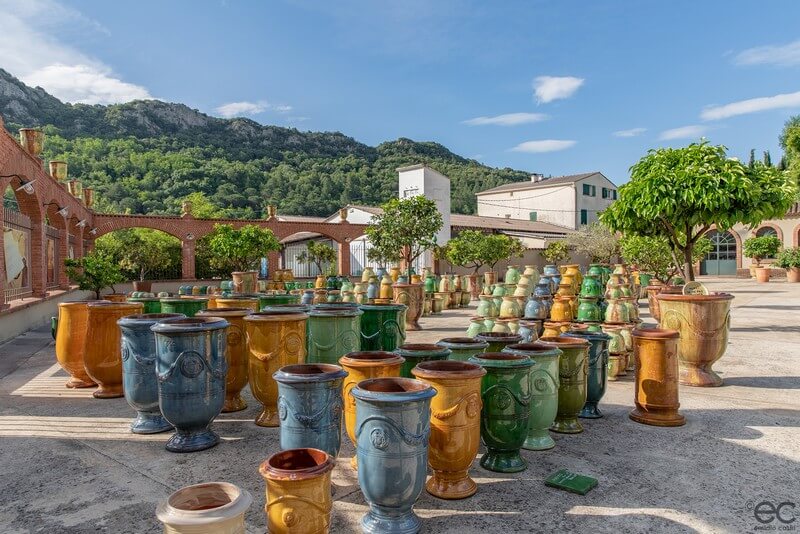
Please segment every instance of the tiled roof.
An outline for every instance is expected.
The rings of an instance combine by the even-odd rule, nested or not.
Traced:
[[[787,218],[796,218],[800,217],[800,202],[794,202],[787,212],[786,215]]]
[[[532,181],[516,182],[503,185],[490,189],[476,193],[478,195],[534,189],[548,187],[555,185],[567,184],[576,182],[594,175],[599,174],[605,178],[599,171],[593,172],[549,178],[544,178],[537,182]]]

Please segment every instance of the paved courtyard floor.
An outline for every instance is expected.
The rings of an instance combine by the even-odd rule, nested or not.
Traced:
[[[476,459],[471,473],[480,486],[476,496],[462,501],[443,501],[423,493],[415,508],[429,533],[581,532],[737,532],[800,529],[800,285],[781,282],[759,285],[746,280],[704,280],[710,288],[734,293],[730,345],[715,368],[725,380],[723,388],[680,388],[681,409],[689,422],[681,428],[655,428],[634,423],[626,417],[633,404],[633,378],[611,383],[601,406],[605,418],[583,422],[587,431],[578,435],[553,435],[558,446],[545,452],[522,451],[530,469],[510,476],[481,470]],[[247,515],[248,532],[265,532],[264,483],[257,471],[259,463],[278,449],[278,430],[254,426],[257,404],[247,391],[248,410],[233,414],[222,414],[213,425],[224,441],[212,450],[186,455],[168,453],[163,446],[169,435],[135,436],[127,431],[132,412],[123,399],[95,400],[90,390],[65,390],[65,374],[56,364],[49,329],[41,328],[0,346],[0,530],[3,534],[35,532],[71,532],[157,533],[161,528],[153,514],[156,504],[181,486],[218,479],[249,489],[255,500]],[[333,532],[356,532],[366,505],[348,461],[354,450],[346,437],[334,475]],[[431,341],[464,333],[472,308],[422,320],[425,331],[411,334],[411,341]],[[584,497],[544,487],[543,480],[561,467],[595,477],[600,484]],[[795,523],[758,523],[752,509],[764,501],[778,505],[787,501],[798,507],[783,506],[783,520],[796,513]],[[646,303],[641,300],[641,309],[647,322]]]

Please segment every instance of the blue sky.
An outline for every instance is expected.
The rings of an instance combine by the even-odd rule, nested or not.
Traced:
[[[600,170],[618,184],[627,180],[627,168],[652,147],[684,145],[704,135],[713,143],[728,145],[731,155],[747,159],[750,148],[771,151],[775,161],[780,152],[777,139],[785,119],[800,111],[800,1],[782,1],[534,1],[476,2],[464,0],[338,1],[190,1],[0,0],[0,65],[27,82],[40,85],[64,100],[103,103],[147,97],[180,102],[217,116],[239,113],[266,124],[293,126],[303,130],[337,130],[371,145],[401,137],[440,142],[455,152],[493,166],[503,166],[554,175]]]

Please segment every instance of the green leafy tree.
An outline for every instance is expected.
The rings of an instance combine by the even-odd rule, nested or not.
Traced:
[[[631,168],[631,180],[619,188],[619,199],[600,214],[600,219],[613,230],[629,234],[666,237],[676,264],[681,263],[686,280],[694,280],[693,250],[698,240],[715,224],[721,230],[726,230],[739,222],[749,226],[757,225],[765,219],[782,217],[797,196],[797,183],[786,174],[757,162],[752,169],[734,159],[727,158],[725,146],[713,146],[704,141],[681,148],[663,148],[651,151]]]
[[[772,162],[771,157],[769,150],[767,150],[763,152],[763,164],[766,166],[770,167],[772,166]]]
[[[96,249],[109,257],[120,265],[124,274],[129,274],[128,278],[135,278],[142,281],[147,279],[147,275],[157,271],[172,271],[179,268],[181,260],[181,243],[177,238],[156,230],[139,228],[116,231],[102,236],[96,240]]]
[[[389,250],[373,245],[367,251],[366,255],[368,260],[377,264],[378,266],[385,267],[390,264],[395,264],[399,262],[401,258],[399,252],[393,249]]]
[[[652,274],[658,280],[666,284],[674,277],[681,272],[681,266],[675,263],[668,240],[662,236],[648,236],[626,235],[621,238],[619,243],[622,256],[629,263],[636,266],[644,272]],[[702,237],[696,242],[693,252],[693,262],[697,262],[703,259],[706,254],[713,249],[713,243],[706,237]]]
[[[334,265],[337,260],[337,253],[335,249],[326,243],[319,241],[309,241],[306,245],[306,251],[301,252],[297,257],[298,261],[309,265],[314,264],[320,273],[326,272],[323,267],[325,264]]]
[[[103,289],[111,288],[114,293],[114,284],[121,283],[124,279],[121,273],[119,265],[106,255],[97,251],[92,251],[79,259],[64,259],[68,277],[74,282],[78,284],[79,289],[93,291],[97,299],[101,299],[100,294]]]
[[[191,208],[190,213],[195,218],[202,219],[223,218],[227,216],[225,210],[221,209],[213,203],[211,199],[207,197],[205,193],[198,191],[189,194],[182,198],[177,204],[182,205],[185,200],[191,202]]]
[[[791,247],[784,249],[777,254],[774,264],[777,267],[785,269],[800,268],[800,247]]]
[[[374,216],[366,229],[366,234],[373,246],[383,251],[398,251],[400,256],[405,262],[410,277],[413,262],[427,250],[431,250],[437,245],[436,236],[443,224],[442,217],[437,208],[435,202],[420,195],[404,199],[393,199],[382,205],[382,213]]]
[[[490,267],[493,272],[496,265],[500,261],[523,257],[526,248],[519,239],[503,234],[488,234],[483,242],[482,251],[485,261]]]
[[[228,272],[253,270],[257,267],[257,263],[271,251],[276,251],[280,249],[280,244],[276,237],[271,230],[250,224],[235,230],[232,225],[222,224],[217,224],[212,232],[208,241],[208,247],[213,256],[214,263]]]
[[[473,274],[477,274],[481,267],[490,262],[493,258],[492,254],[488,246],[490,235],[476,230],[464,230],[448,242],[444,252],[444,256],[450,264],[473,269]]]
[[[771,236],[752,237],[746,240],[743,245],[743,254],[747,257],[751,258],[756,261],[756,266],[760,266],[762,260],[766,258],[773,258],[778,252],[782,243],[778,237],[770,235]]]
[[[566,242],[567,246],[573,249],[577,252],[586,255],[594,263],[600,262],[605,263],[611,263],[611,259],[619,254],[619,239],[618,235],[601,222],[597,221],[584,226],[577,231],[567,235]]]
[[[565,259],[569,257],[569,247],[565,241],[552,241],[539,253],[549,264],[557,264]]]

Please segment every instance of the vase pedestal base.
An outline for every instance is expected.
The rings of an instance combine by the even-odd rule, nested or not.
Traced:
[[[709,368],[704,368],[686,365],[682,361],[680,367],[679,384],[700,387],[720,387],[723,383],[722,378],[715,372]]]
[[[65,387],[70,389],[75,388],[88,388],[97,387],[97,384],[91,381],[82,380],[77,378],[72,378],[65,383]]]
[[[575,434],[580,433],[584,431],[584,429],[580,423],[577,418],[570,418],[572,419],[556,420],[550,428],[551,431],[559,433],[570,434]]]
[[[467,471],[446,473],[434,471],[433,476],[426,482],[426,490],[432,495],[439,498],[450,500],[463,499],[474,495],[477,491],[477,485],[469,476]]]
[[[637,407],[629,413],[629,418],[634,421],[640,423],[653,426],[671,427],[684,425],[686,421],[684,416],[675,411],[661,412],[646,411]]]
[[[181,453],[201,451],[216,446],[220,440],[219,435],[207,428],[199,431],[184,431],[178,430],[175,435],[168,440],[165,447],[168,451]]]
[[[586,403],[583,408],[579,414],[579,418],[594,419],[598,419],[603,417],[603,414],[599,410],[596,403]]]
[[[376,506],[371,506],[369,511],[361,520],[362,531],[367,534],[415,534],[420,532],[422,526],[421,521],[417,515],[411,510],[404,514],[396,515],[383,514]]]
[[[546,429],[541,431],[536,433],[529,433],[522,447],[527,450],[536,450],[534,451],[553,449],[556,444]]]
[[[104,399],[113,398],[118,398],[124,396],[122,385],[114,386],[105,386],[99,385],[98,389],[92,393],[94,398]]]
[[[277,410],[276,408],[267,408],[265,407],[260,414],[256,417],[255,422],[256,425],[264,427],[279,427],[279,420]]]
[[[519,455],[519,450],[509,451],[496,451],[491,449],[483,455],[480,461],[480,465],[484,468],[491,471],[505,473],[511,473],[523,471],[527,468],[527,464],[523,458]]]
[[[238,393],[235,397],[226,397],[222,410],[221,409],[222,413],[228,413],[235,412],[243,410],[247,408],[247,404]]]
[[[153,413],[143,412],[138,412],[136,417],[130,427],[133,434],[154,434],[169,431],[174,429],[173,425],[166,420],[160,412]]]

